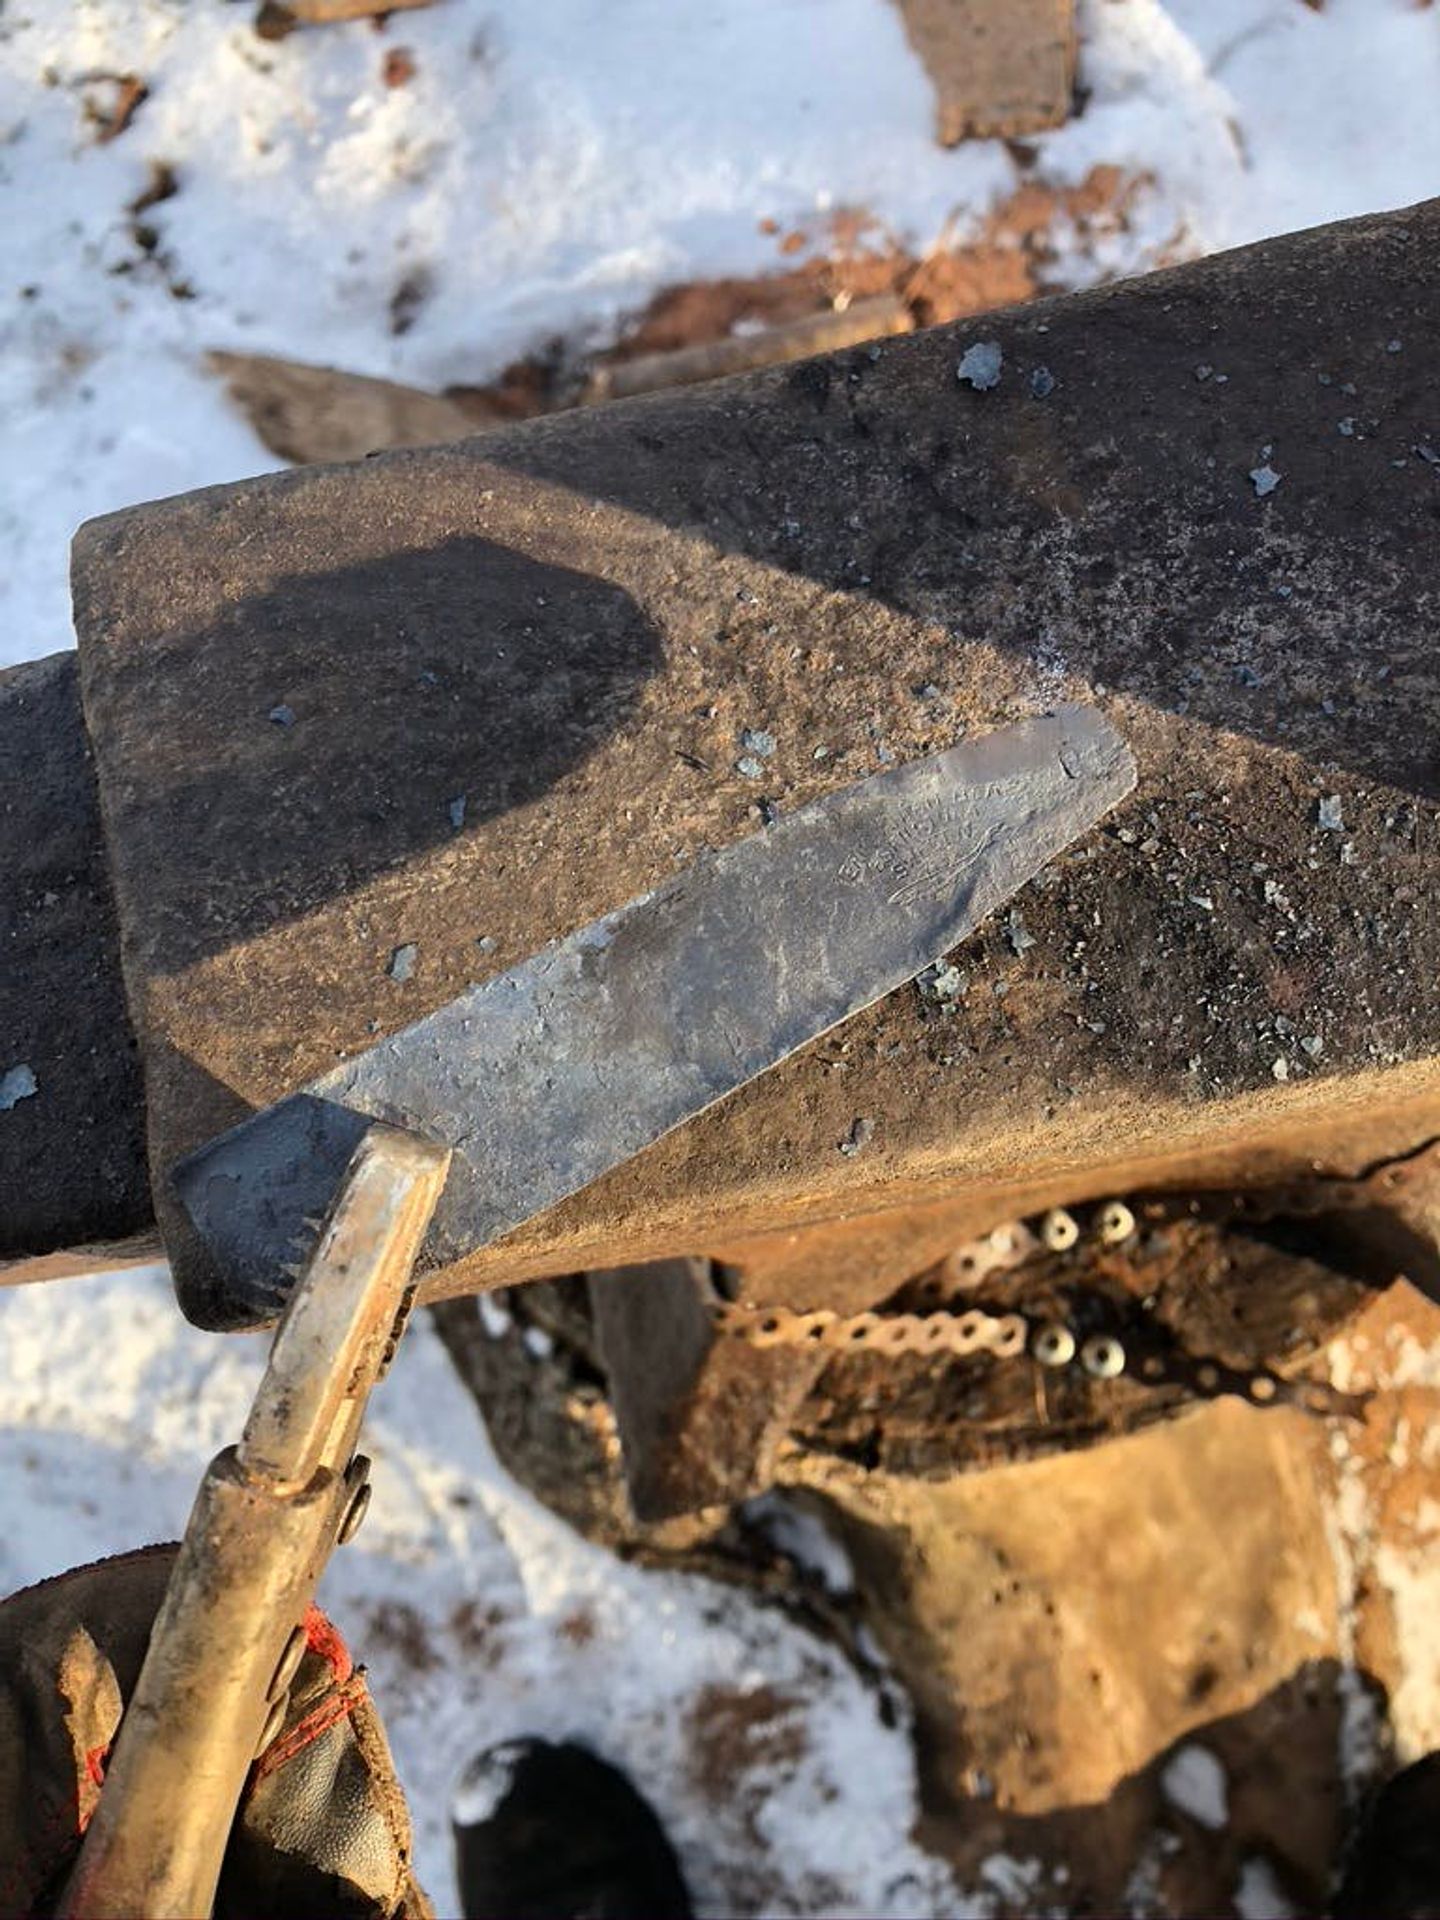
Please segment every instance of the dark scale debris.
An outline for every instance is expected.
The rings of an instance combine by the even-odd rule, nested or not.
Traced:
[[[975,343],[968,347],[958,363],[957,381],[970,384],[977,392],[991,391],[999,385],[1003,361],[1003,350],[997,341],[984,341]]]
[[[0,1112],[10,1111],[22,1100],[34,1096],[38,1090],[38,1083],[35,1075],[28,1063],[21,1063],[0,1075]]]

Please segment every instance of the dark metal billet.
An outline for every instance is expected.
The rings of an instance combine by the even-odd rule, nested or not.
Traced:
[[[278,1314],[288,1291],[285,1269],[305,1247],[305,1220],[323,1215],[370,1117],[431,1135],[454,1150],[452,1171],[419,1263],[420,1272],[451,1264],[577,1190],[907,980],[947,951],[1134,787],[1135,765],[1119,734],[1094,710],[1074,707],[987,735],[832,794],[692,866],[673,881],[549,947],[369,1049],[185,1159],[174,1173],[179,1195],[216,1264],[237,1326]]]

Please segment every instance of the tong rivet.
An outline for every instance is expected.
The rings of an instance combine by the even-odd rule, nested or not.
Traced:
[[[283,1725],[288,1705],[288,1690],[271,1704],[256,1744],[255,1753],[257,1759],[271,1745],[278,1735]]]
[[[362,1525],[370,1506],[372,1494],[371,1484],[366,1478],[357,1486],[338,1529],[337,1544],[341,1546],[347,1545],[353,1540]]]
[[[290,1635],[281,1654],[267,1693],[267,1700],[274,1701],[287,1694],[294,1680],[308,1643],[304,1626],[296,1626]]]

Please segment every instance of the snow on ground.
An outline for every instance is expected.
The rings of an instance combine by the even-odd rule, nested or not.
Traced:
[[[661,0],[535,0],[455,0],[394,18],[383,36],[364,22],[260,41],[247,5],[192,6],[188,0],[15,0],[0,12],[0,189],[5,195],[7,296],[0,321],[0,664],[69,644],[64,555],[79,520],[126,503],[257,471],[272,463],[201,368],[207,347],[268,351],[429,385],[481,381],[553,336],[600,339],[665,283],[781,264],[767,220],[816,231],[830,212],[862,206],[914,248],[970,230],[1017,184],[1016,160],[999,141],[941,151],[930,141],[931,92],[890,0],[713,0],[699,9]],[[1034,143],[1039,177],[1063,185],[1106,163],[1149,177],[1127,231],[1061,255],[1071,284],[1326,219],[1401,204],[1440,190],[1440,13],[1405,0],[1155,0],[1082,0],[1084,112]],[[95,127],[117,91],[103,76],[135,73],[151,90],[126,131],[102,143]],[[161,164],[173,170],[174,195],[131,215]],[[383,56],[404,45],[416,70],[402,86],[386,85]]]
[[[624,1767],[658,1807],[704,1913],[985,1914],[994,1903],[962,1897],[939,1864],[909,1843],[915,1777],[907,1727],[883,1725],[878,1700],[841,1654],[749,1597],[704,1578],[636,1569],[585,1543],[517,1487],[495,1462],[477,1413],[425,1318],[413,1325],[365,1430],[376,1495],[360,1537],[334,1559],[320,1595],[369,1671],[416,1821],[419,1872],[443,1914],[454,1910],[448,1827],[450,1796],[466,1764],[482,1747],[523,1734],[580,1739]],[[260,1339],[210,1337],[182,1323],[161,1269],[0,1292],[0,1594],[105,1554],[179,1534],[208,1458],[238,1437],[264,1354]]]
[[[1190,1742],[1178,1749],[1162,1773],[1162,1792],[1171,1804],[1211,1831],[1223,1830],[1229,1820],[1226,1776],[1219,1760],[1209,1749],[1198,1743]]]
[[[201,366],[209,347],[276,353],[428,385],[481,381],[553,336],[600,341],[666,283],[782,264],[764,220],[821,231],[827,213],[863,206],[913,249],[972,231],[1020,177],[1003,144],[932,145],[930,91],[888,0],[609,0],[446,0],[429,11],[260,42],[248,6],[169,0],[14,0],[0,12],[0,172],[9,283],[0,319],[0,665],[70,644],[65,552],[83,517],[272,465]],[[444,1908],[449,1897],[445,1805],[456,1774],[478,1746],[526,1731],[587,1738],[629,1767],[667,1820],[706,1910],[773,1910],[892,1913],[977,1911],[909,1841],[914,1771],[905,1730],[883,1727],[873,1696],[834,1652],[754,1602],[698,1579],[636,1571],[584,1545],[506,1479],[428,1326],[412,1331],[372,1426],[378,1497],[365,1533],[335,1564],[325,1596],[369,1664],[416,1811],[422,1869]],[[1070,285],[1440,192],[1440,10],[1391,0],[1082,0],[1084,113],[1033,144],[1039,178],[1064,185],[1107,163],[1148,178],[1128,230],[1061,254]],[[213,1340],[182,1325],[159,1276],[129,1275],[0,1295],[0,1590],[180,1527],[202,1463],[238,1430],[259,1363],[254,1343]],[[771,1691],[774,1710],[743,1777],[767,1793],[708,1794],[697,1777],[697,1700]],[[94,126],[128,72],[151,89],[128,129],[104,144]],[[414,77],[387,87],[383,56],[399,45],[414,55]],[[174,194],[132,214],[161,167],[173,170]]]

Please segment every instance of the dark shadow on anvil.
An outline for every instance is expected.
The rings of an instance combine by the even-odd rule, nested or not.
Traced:
[[[152,1218],[143,1158],[144,1088],[121,982],[118,932],[101,836],[95,782],[83,728],[74,655],[23,664],[0,672],[0,1035],[0,1076],[21,1061],[30,1069],[41,1097],[20,1098],[0,1119],[0,1259],[138,1233]]]
[[[1306,1663],[1246,1709],[1198,1724],[1119,1782],[1105,1801],[1027,1815],[999,1808],[989,1796],[966,1799],[953,1786],[967,1767],[962,1728],[916,1729],[923,1810],[915,1838],[961,1866],[962,1884],[995,1852],[1064,1868],[1064,1884],[1041,1880],[1022,1912],[1058,1904],[1074,1915],[1152,1910],[1183,1916],[1233,1912],[1242,1873],[1260,1863],[1296,1913],[1326,1914],[1356,1836],[1361,1809],[1348,1801],[1357,1784],[1363,1801],[1374,1782],[1347,1780],[1341,1770],[1350,1712],[1385,1729],[1387,1693],[1371,1674],[1327,1658]],[[1177,1805],[1163,1783],[1179,1752],[1194,1744],[1218,1760],[1224,1779],[1224,1822],[1217,1830]],[[1202,1665],[1190,1679],[1197,1709],[1220,1677]],[[1091,1676],[1055,1674],[1056,1688],[1087,1686]],[[1377,1776],[1394,1771],[1383,1742],[1373,1757]],[[1149,1899],[1136,1906],[1142,1879]]]
[[[1057,861],[1020,902],[1042,971],[1084,930],[1093,1005],[1072,1001],[1064,1087],[1035,1071],[1034,1105],[1061,1104],[1088,1070],[1180,1100],[1252,1093],[1281,1052],[1311,1071],[1292,1041],[1263,1056],[1258,1031],[1274,1016],[1314,1021],[1330,1076],[1397,1062],[1431,1046],[1439,1013],[1440,918],[1423,910],[1440,879],[1440,667],[1429,608],[1440,529],[1440,466],[1415,450],[1440,436],[1440,316],[1430,265],[1440,225],[1440,202],[1425,210],[1288,238],[1109,288],[1037,303],[714,387],[642,399],[489,436],[466,451],[491,482],[500,471],[624,509],[768,570],[715,597],[714,673],[746,681],[771,650],[803,643],[837,668],[795,687],[781,756],[796,798],[838,780],[837,736],[868,766],[867,713],[902,760],[1006,717],[993,662],[1034,700],[1088,688],[1127,733],[1142,768],[1138,793],[1077,858]],[[1009,1064],[1019,1000],[970,995],[950,1025],[961,1043]],[[956,381],[963,346],[982,337],[1004,345],[1001,386],[983,394]],[[994,925],[956,956],[977,979],[1008,975],[1013,955]],[[1341,798],[1345,831],[1316,832],[1321,795]],[[1263,499],[1251,479],[1269,450],[1282,484]],[[1165,998],[1169,1029],[1146,1030],[1133,1011]],[[1055,386],[1039,399],[1029,375],[1043,365]],[[825,773],[810,764],[814,740],[830,746]]]
[[[286,923],[488,819],[537,799],[624,723],[663,657],[660,635],[623,589],[596,577],[540,562],[480,538],[458,535],[431,548],[390,554],[378,562],[279,580],[271,593],[237,601],[226,619],[185,643],[192,657],[184,681],[185,713],[155,715],[157,740],[184,733],[192,751],[211,726],[201,773],[169,778],[165,756],[156,754],[128,816],[126,833],[157,852],[152,887],[163,899],[170,879],[159,852],[179,839],[189,848],[180,891],[170,905],[167,958],[173,971]],[[212,674],[227,688],[213,720],[195,694]],[[251,737],[241,744],[229,725],[237,711],[250,716]],[[151,697],[136,687],[129,702]]]
[[[1408,247],[1359,245],[1367,221],[1287,238],[1251,250],[1245,276],[1224,255],[1106,289],[1037,302],[715,387],[611,405],[539,434],[511,429],[474,444],[476,458],[660,520],[715,546],[936,626],[932,680],[945,693],[953,641],[979,641],[1177,714],[1431,800],[1440,798],[1440,740],[1424,703],[1436,697],[1436,664],[1423,557],[1439,544],[1440,313],[1429,268],[1440,203],[1411,216],[1386,216],[1382,228],[1414,220]],[[1000,387],[979,393],[955,378],[963,347],[982,337],[1004,345]],[[1250,476],[1269,457],[1283,478],[1261,499]],[[1036,398],[1029,376],[1043,366],[1055,384]]]

